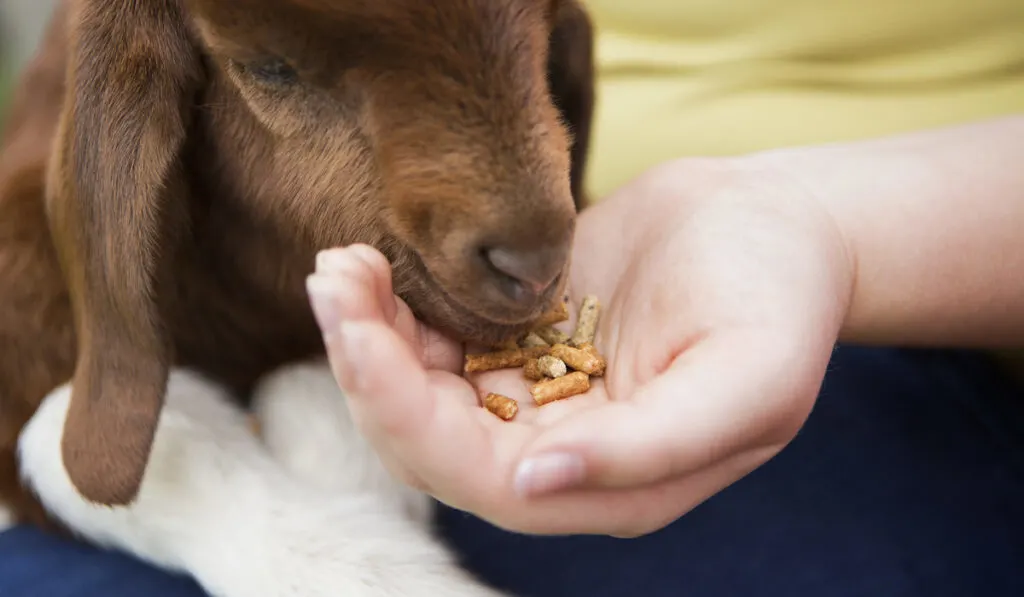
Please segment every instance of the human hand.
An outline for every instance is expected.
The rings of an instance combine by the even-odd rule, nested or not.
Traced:
[[[660,529],[772,457],[791,440],[810,412],[847,309],[853,278],[851,261],[832,221],[800,185],[772,171],[757,171],[745,162],[673,162],[653,170],[580,216],[568,292],[574,307],[584,294],[596,294],[604,305],[596,344],[609,362],[604,378],[594,378],[589,393],[535,409],[520,370],[489,372],[468,381],[461,376],[462,347],[415,321],[406,305],[392,295],[389,267],[382,254],[358,245],[323,253],[309,287],[336,377],[349,398],[355,419],[392,473],[443,502],[513,531],[546,534],[582,533],[636,536]],[[509,423],[479,407],[479,397],[491,390],[519,399],[521,413]]]

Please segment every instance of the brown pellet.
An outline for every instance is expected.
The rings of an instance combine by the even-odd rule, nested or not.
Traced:
[[[526,348],[541,347],[545,347],[550,346],[550,343],[534,332],[527,334],[520,343],[521,346]]]
[[[570,339],[569,345],[578,346],[585,343],[593,343],[596,334],[597,326],[600,315],[600,303],[596,296],[592,295],[588,295],[583,298],[577,320],[576,328]]]
[[[560,377],[538,382],[529,389],[537,406],[543,406],[552,402],[587,392],[590,387],[589,376],[585,373],[576,371]]]
[[[523,367],[524,377],[531,380],[536,381],[564,376],[568,371],[566,364],[559,359],[545,355],[535,359],[530,359]]]
[[[540,327],[533,333],[550,345],[561,344],[567,344],[570,338],[569,335],[549,325],[549,326]]]
[[[586,295],[581,302],[575,328],[571,336],[553,326],[569,319],[568,296],[540,319],[533,330],[517,337],[515,341],[501,343],[490,352],[465,355],[464,371],[469,373],[521,367],[525,378],[534,382],[530,388],[530,394],[538,407],[588,392],[591,387],[591,377],[604,376],[607,366],[606,360],[593,344],[600,316],[601,304],[595,295]],[[519,406],[515,399],[492,392],[484,396],[483,403],[487,410],[505,421],[511,420],[518,415]]]
[[[519,409],[517,401],[511,398],[495,393],[489,393],[484,399],[484,405],[487,410],[493,414],[506,421],[512,420],[517,414]]]
[[[540,371],[539,364],[539,359],[530,359],[524,364],[523,369],[524,377],[534,381],[539,381],[545,379],[544,373]]]
[[[538,370],[546,377],[553,378],[562,377],[568,373],[567,363],[560,359],[550,355],[546,355],[538,358]]]
[[[550,311],[540,317],[535,324],[535,327],[540,327],[549,326],[569,320],[568,301],[563,300]]]
[[[562,361],[566,365],[574,370],[583,372],[591,376],[600,376],[604,374],[606,365],[605,360],[598,355],[589,351],[571,347],[563,344],[552,346],[550,355],[543,358],[556,358]]]
[[[528,360],[548,354],[550,347],[545,347],[518,348],[492,352],[466,355],[464,369],[465,373],[490,371],[500,369],[522,367]]]

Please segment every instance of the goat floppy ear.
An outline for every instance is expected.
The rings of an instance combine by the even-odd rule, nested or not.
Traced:
[[[56,141],[48,194],[48,217],[73,306],[78,355],[72,386],[72,397],[62,440],[63,461],[72,482],[86,499],[100,504],[121,505],[134,501],[147,463],[164,396],[173,350],[157,298],[168,279],[166,271],[187,221],[178,158],[187,133],[189,105],[202,80],[202,65],[179,0],[78,0],[68,22],[70,36],[65,107]]]
[[[571,152],[571,187],[577,210],[582,209],[587,203],[584,186],[594,107],[595,88],[593,27],[589,15],[578,0],[555,0],[553,30],[550,42],[548,73],[551,90],[555,103],[569,127],[573,137]]]

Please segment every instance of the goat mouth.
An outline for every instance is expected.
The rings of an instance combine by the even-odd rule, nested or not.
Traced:
[[[417,317],[460,341],[488,344],[496,344],[529,331],[534,321],[542,314],[543,310],[529,316],[513,319],[498,319],[480,312],[466,305],[444,287],[436,278],[419,256],[414,252],[415,268],[425,290],[442,299],[440,308],[427,312],[410,305]],[[559,289],[564,271],[545,295],[550,293],[553,297]]]

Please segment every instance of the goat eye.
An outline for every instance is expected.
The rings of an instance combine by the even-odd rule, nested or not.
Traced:
[[[277,58],[272,58],[264,60],[240,65],[243,70],[251,76],[261,82],[274,85],[285,85],[295,83],[299,77],[297,71],[284,60]]]

